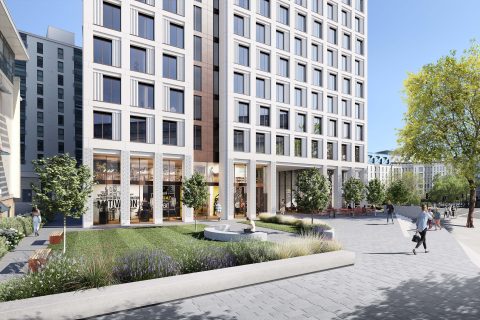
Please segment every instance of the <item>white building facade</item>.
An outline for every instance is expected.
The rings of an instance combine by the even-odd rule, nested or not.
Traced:
[[[22,194],[21,201],[17,202],[17,213],[27,212],[31,209],[32,193],[31,185],[39,183],[31,161],[47,157],[67,153],[76,158],[81,163],[82,155],[82,50],[74,45],[74,35],[75,34],[49,26],[46,37],[40,36],[25,32],[19,32],[31,58],[28,62],[16,61],[16,74],[21,80],[21,138],[20,142],[21,154],[21,184]]]
[[[84,220],[84,227],[101,224],[161,223],[166,220],[192,221],[193,211],[181,205],[181,182],[196,170],[206,177],[210,192],[210,202],[200,213],[208,219],[221,204],[223,219],[255,215],[260,212],[276,213],[282,200],[288,208],[296,208],[293,193],[297,171],[306,168],[317,168],[332,181],[332,207],[342,206],[342,182],[351,175],[367,181],[367,2],[360,0],[235,1],[151,0],[95,0],[84,4],[84,147],[83,162],[92,168],[97,183]]]
[[[27,52],[13,21],[3,0],[0,0],[0,215],[5,216],[12,216],[15,211],[14,199],[20,197],[20,89],[20,79],[14,76],[15,60],[27,61],[29,57]]]

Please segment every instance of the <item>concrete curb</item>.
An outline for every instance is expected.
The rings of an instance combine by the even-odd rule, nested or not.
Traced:
[[[353,265],[355,258],[355,253],[342,250],[333,252],[267,262],[169,277],[111,286],[99,289],[91,289],[79,292],[73,292],[0,303],[0,319],[74,319],[90,317],[182,299],[271,281]]]

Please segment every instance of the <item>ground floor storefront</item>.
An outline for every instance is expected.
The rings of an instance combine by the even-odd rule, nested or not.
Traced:
[[[291,164],[242,160],[230,161],[228,166],[223,166],[219,163],[195,162],[189,157],[184,155],[144,154],[125,151],[116,152],[93,152],[90,158],[85,157],[84,163],[91,167],[95,183],[87,212],[84,217],[84,227],[112,225],[160,224],[164,221],[177,221],[192,222],[194,217],[193,210],[182,205],[182,182],[195,171],[202,174],[207,182],[209,197],[205,206],[195,212],[197,219],[206,219],[210,220],[252,217],[264,212],[277,213],[284,204],[287,211],[296,210],[295,195],[295,185],[298,172],[307,167]],[[332,167],[325,166],[317,168],[332,182],[331,207],[342,207],[343,203],[341,185],[350,175],[362,178],[366,171],[352,168]]]

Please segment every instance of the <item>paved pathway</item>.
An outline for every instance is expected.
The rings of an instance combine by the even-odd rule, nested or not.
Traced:
[[[337,237],[344,245],[345,249],[357,252],[357,258],[355,266],[242,288],[227,291],[105,316],[97,319],[250,319],[450,319],[480,319],[480,271],[467,257],[453,236],[445,230],[428,232],[427,236],[430,253],[426,254],[421,251],[415,257],[411,251],[413,244],[410,240],[412,232],[407,231],[414,226],[404,219],[401,228],[398,219],[395,224],[386,225],[384,216],[361,218],[341,218],[326,220],[335,228]]]

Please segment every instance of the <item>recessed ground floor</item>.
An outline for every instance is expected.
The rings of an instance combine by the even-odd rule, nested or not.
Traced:
[[[84,157],[84,163],[91,167],[95,183],[92,195],[89,200],[88,209],[83,219],[84,227],[103,225],[160,224],[164,221],[194,221],[194,211],[182,205],[182,182],[195,171],[201,173],[207,181],[209,192],[208,204],[195,212],[197,219],[230,219],[255,216],[264,212],[276,214],[284,203],[287,212],[296,209],[294,192],[298,171],[313,165],[301,165],[293,163],[281,163],[265,161],[233,159],[226,164],[205,162],[193,162],[190,156],[179,155],[135,153],[128,151],[98,151],[92,150],[91,157]],[[317,167],[328,177],[332,184],[331,196],[332,200],[330,205],[334,207],[342,206],[341,184],[348,176],[355,175],[363,179],[366,175],[366,170],[362,168],[323,165]]]

